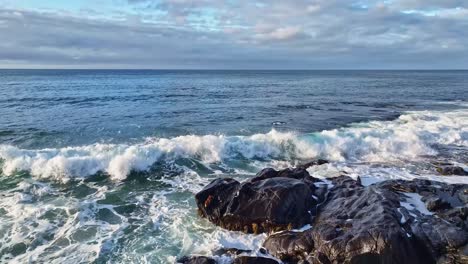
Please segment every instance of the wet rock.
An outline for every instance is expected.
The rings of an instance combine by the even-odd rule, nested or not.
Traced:
[[[446,201],[445,201],[439,197],[435,197],[437,198],[433,198],[427,199],[425,203],[428,210],[431,211],[438,211],[451,208],[451,204]]]
[[[400,224],[400,216],[396,209],[400,207],[399,196],[393,192],[375,187],[363,187],[359,182],[345,176],[333,180],[334,187],[330,191],[326,203],[322,206],[314,224],[314,228],[310,232],[314,242],[314,250],[313,255],[321,256],[322,262],[341,263],[428,263],[424,251],[420,249],[418,242],[408,236],[406,231]]]
[[[313,166],[317,166],[329,163],[329,161],[327,160],[321,159],[317,159],[319,160],[315,160],[298,166],[296,167],[306,169]]]
[[[411,224],[412,235],[419,241],[423,243],[426,249],[428,249],[432,259],[436,260],[436,259],[450,255],[452,259],[459,259],[458,249],[461,247],[466,245],[468,241],[468,233],[464,230],[456,227],[452,224],[439,218],[424,216],[419,218]]]
[[[318,204],[319,203],[323,202],[324,196],[328,186],[324,185],[320,186],[320,190],[316,190],[317,188],[315,184],[322,181],[311,176],[306,169],[311,166],[327,163],[327,161],[323,160],[318,160],[301,165],[296,168],[288,168],[278,171],[271,168],[266,168],[261,171],[253,178],[248,181],[255,182],[268,179],[275,178],[288,178],[300,180],[307,184],[308,186],[314,194]],[[316,208],[312,208],[312,213],[315,214],[314,209]]]
[[[222,179],[215,179],[200,192],[195,195],[196,200],[200,215],[207,218],[212,222],[217,223],[224,215],[226,209],[228,205],[232,200],[235,194],[240,188],[240,183],[234,179],[228,178]]]
[[[212,254],[217,255],[239,255],[243,253],[251,253],[252,251],[253,250],[249,250],[234,248],[221,248],[214,251],[214,253]]]
[[[272,168],[266,168],[257,173],[255,177],[249,180],[252,182],[263,180],[267,179],[272,178],[278,177],[278,171]]]
[[[307,168],[324,164],[328,163],[328,160],[318,159],[298,166],[295,168],[288,168],[278,171],[272,168],[266,168],[261,171],[253,178],[249,181],[253,182],[270,178],[280,177],[291,178],[308,181],[309,182],[317,182],[321,180],[311,177],[307,170]]]
[[[302,232],[295,232],[287,231],[271,235],[266,239],[264,246],[269,253],[289,263],[437,263],[465,263],[467,256],[468,231],[465,224],[467,207],[464,201],[467,185],[451,185],[424,180],[406,181],[395,180],[364,187],[359,182],[345,176],[341,176],[332,180],[334,187],[330,189],[325,202],[319,206],[318,214],[313,224],[313,228]],[[407,200],[404,192],[414,192],[420,194],[422,198],[438,216],[426,215],[416,210],[409,211],[399,203]]]
[[[313,182],[319,181],[319,180],[312,177],[310,175],[306,169],[302,168],[288,168],[278,171],[275,170],[271,168],[266,168],[259,172],[255,177],[250,180],[250,182],[254,182],[267,179],[280,177],[296,179],[301,180],[307,180]]]
[[[462,228],[467,229],[468,225],[468,207],[464,206],[466,207],[459,207],[446,210],[437,214],[439,217],[454,224],[458,227]]]
[[[310,211],[314,209],[317,201],[312,197],[313,193],[308,184],[298,179],[281,177],[276,177],[253,181],[248,181],[241,184],[232,179],[218,179],[214,181],[196,195],[197,204],[201,216],[206,217],[212,222],[220,226],[230,230],[242,231],[248,233],[254,233],[269,232],[301,227],[312,222]]]
[[[177,260],[177,263],[188,264],[216,264],[216,261],[213,259],[209,257],[201,256],[185,256]]]
[[[439,166],[441,167],[436,167],[436,170],[442,175],[448,176],[448,175],[467,176],[468,176],[468,171],[465,171],[462,167],[458,166]]]
[[[268,253],[288,263],[468,263],[468,185],[458,184],[448,184],[422,179],[410,181],[398,180],[389,180],[364,187],[359,180],[344,176],[329,179],[332,187],[309,175],[305,166],[277,171],[273,169],[264,169],[250,180],[240,183],[232,179],[217,179],[204,188],[196,197],[200,214],[219,226],[248,233],[272,232],[283,231],[270,235],[263,244]],[[273,259],[256,257],[238,256],[233,263],[278,263]],[[306,224],[312,224],[312,228],[301,232],[290,230]],[[226,249],[224,254],[239,255],[242,251]]]
[[[314,243],[313,238],[311,232],[281,232],[269,236],[265,241],[263,245],[266,248],[276,257],[284,261],[294,263],[307,258],[309,253],[313,251],[314,247]]]
[[[233,264],[279,264],[279,262],[273,259],[269,258],[261,257],[245,256],[241,256],[234,259]]]
[[[448,184],[440,182],[418,179],[412,181],[396,180],[391,180],[376,184],[381,188],[394,191],[400,194],[407,192],[416,193],[421,195],[421,199],[425,204],[428,210],[435,213],[439,217],[459,227],[468,228],[468,227],[465,223],[468,213],[468,185],[460,184]]]
[[[468,199],[467,195],[468,185],[458,184],[448,184],[440,182],[417,179],[413,181],[394,180],[386,182],[380,185],[388,188],[396,185],[403,186],[410,186],[412,191],[421,195],[421,199],[425,204],[428,210],[435,213],[436,217],[424,215],[414,211],[412,213],[416,217],[411,217],[410,221],[411,235],[416,237],[417,240],[424,244],[432,259],[436,259],[438,263],[463,263],[468,257],[468,251],[464,252],[463,248],[466,248],[468,241]]]
[[[327,188],[325,184],[319,188],[314,184],[321,181],[309,175],[306,169],[311,166],[328,163],[324,160],[316,160],[295,168],[289,168],[278,171],[271,168],[264,169],[253,178],[245,182],[241,183],[233,179],[217,179],[213,181],[195,196],[200,215],[207,218],[215,224],[230,230],[242,231],[248,233],[256,233],[277,231],[301,227],[312,222],[312,217],[316,211],[316,205],[324,200]]]

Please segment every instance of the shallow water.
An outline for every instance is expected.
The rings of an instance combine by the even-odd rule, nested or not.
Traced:
[[[222,176],[246,179],[265,166],[281,168],[317,158],[329,159],[333,163],[309,169],[315,177],[331,177],[344,171],[355,177],[360,176],[365,184],[392,178],[410,179],[422,177],[451,182],[468,182],[463,176],[440,177],[435,170],[433,162],[449,162],[464,166],[468,164],[468,71],[90,71],[55,71],[1,70],[0,75],[0,163],[0,261],[68,263],[123,263],[134,262],[167,263],[185,254],[208,254],[221,247],[258,249],[264,237],[225,231],[197,217],[193,195],[212,179]]]

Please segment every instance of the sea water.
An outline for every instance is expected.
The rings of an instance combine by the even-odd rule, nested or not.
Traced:
[[[240,180],[247,179],[264,167],[283,168],[319,158],[328,159],[332,163],[308,169],[314,177],[325,178],[346,173],[352,177],[360,177],[365,185],[388,179],[426,178],[453,183],[468,183],[466,176],[438,176],[434,164],[446,162],[467,168],[468,159],[468,71],[217,71],[67,70],[0,70],[0,263],[90,263],[170,263],[182,255],[209,254],[222,247],[258,250],[266,235],[249,235],[224,230],[197,216],[194,194],[216,177],[230,177]]]

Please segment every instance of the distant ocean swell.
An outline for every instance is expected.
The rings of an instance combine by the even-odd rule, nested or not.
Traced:
[[[431,156],[438,155],[436,145],[468,146],[468,111],[462,110],[439,112],[433,111],[409,112],[392,121],[375,121],[353,124],[348,127],[305,134],[297,134],[293,132],[280,132],[272,129],[269,133],[246,136],[207,135],[203,136],[187,135],[171,138],[148,138],[140,144],[107,144],[97,143],[90,145],[28,150],[9,145],[0,145],[0,156],[2,173],[6,175],[11,175],[18,171],[27,171],[37,178],[49,178],[64,181],[74,178],[82,178],[101,172],[108,174],[113,180],[123,180],[133,171],[146,171],[156,162],[171,162],[181,158],[195,159],[205,164],[221,164],[230,160],[260,161],[273,160],[306,160],[319,157],[337,161],[368,162],[385,162],[398,160],[415,159],[421,156]]]

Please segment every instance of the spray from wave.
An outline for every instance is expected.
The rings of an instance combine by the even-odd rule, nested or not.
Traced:
[[[124,180],[131,171],[142,171],[147,170],[158,161],[171,162],[180,158],[196,159],[206,164],[221,163],[232,159],[253,160],[305,160],[319,157],[337,161],[352,161],[371,162],[414,159],[424,155],[438,155],[434,145],[451,145],[468,146],[468,113],[462,110],[449,112],[413,112],[405,114],[392,121],[376,121],[355,124],[349,127],[301,135],[291,132],[281,132],[273,130],[265,134],[257,134],[250,136],[236,136],[208,135],[202,136],[188,135],[171,138],[149,138],[143,143],[131,145],[121,144],[94,144],[85,146],[31,150],[22,149],[9,145],[0,145],[0,157],[3,161],[2,172],[9,176],[17,171],[28,171],[35,177],[64,180],[78,177],[85,177],[101,172],[108,173],[113,180]]]

